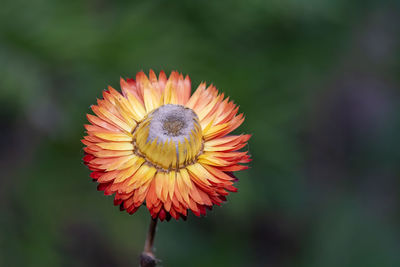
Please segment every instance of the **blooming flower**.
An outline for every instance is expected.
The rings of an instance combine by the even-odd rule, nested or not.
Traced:
[[[186,218],[188,209],[198,216],[205,215],[206,209],[224,202],[229,192],[238,191],[233,185],[236,179],[232,172],[249,168],[241,163],[249,162],[250,158],[247,152],[238,151],[246,145],[250,135],[227,135],[244,121],[243,114],[237,115],[238,107],[211,85],[207,87],[205,83],[201,83],[195,92],[191,96],[191,82],[188,76],[184,78],[182,74],[173,71],[168,79],[163,71],[158,76],[150,69],[149,78],[142,71],[136,75],[136,79],[120,79],[122,94],[111,87],[103,92],[103,99],[99,99],[91,108],[96,115],[86,114],[90,124],[85,125],[87,134],[82,141],[85,153],[84,162],[92,172],[90,176],[99,183],[97,188],[107,195],[115,194],[113,203],[132,215],[144,202],[154,219]]]

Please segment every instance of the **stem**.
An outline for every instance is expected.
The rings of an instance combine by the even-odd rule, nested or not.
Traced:
[[[153,252],[153,246],[158,218],[154,219],[151,219],[149,228],[147,236],[145,243],[144,250],[140,256],[140,266],[143,267],[152,267],[156,266],[158,260],[155,257],[155,256]]]

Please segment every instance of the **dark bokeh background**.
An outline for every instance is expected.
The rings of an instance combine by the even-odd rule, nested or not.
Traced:
[[[396,1],[301,0],[191,1],[134,1],[77,0],[65,1],[43,0],[31,1],[1,1],[0,23],[0,266],[137,266],[137,257],[142,249],[149,219],[148,211],[143,208],[132,217],[112,206],[112,199],[101,194],[89,177],[89,172],[81,162],[83,126],[88,108],[109,84],[119,89],[119,77],[132,77],[140,70],[177,70],[191,76],[194,88],[203,80],[213,83],[238,103],[247,120],[237,131],[253,133],[249,146],[253,159],[250,170],[239,173],[239,193],[230,195],[226,204],[216,208],[203,219],[190,215],[187,221],[160,223],[156,238],[156,253],[164,266],[298,266],[306,267],[355,266],[400,266],[400,77],[400,4]]]

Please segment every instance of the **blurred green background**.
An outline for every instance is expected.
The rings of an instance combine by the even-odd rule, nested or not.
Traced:
[[[0,266],[137,266],[149,223],[149,213],[144,207],[131,216],[113,206],[112,199],[97,192],[81,159],[83,154],[81,142],[89,108],[107,85],[119,88],[119,77],[134,77],[139,70],[176,70],[190,75],[194,89],[203,80],[214,84],[238,103],[247,120],[237,131],[254,134],[248,146],[253,158],[250,170],[239,172],[238,193],[229,195],[227,203],[201,218],[190,215],[187,221],[160,223],[156,238],[156,254],[162,261],[162,266],[294,266],[310,267],[351,266],[400,266],[400,86],[400,4],[396,1],[297,0],[197,1],[116,1],[94,0],[81,1],[41,0],[34,1],[2,0],[0,11],[0,168]]]

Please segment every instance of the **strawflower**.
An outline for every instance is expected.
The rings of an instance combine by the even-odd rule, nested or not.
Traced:
[[[114,195],[114,204],[132,214],[145,204],[153,219],[146,245],[145,253],[151,256],[155,225],[158,219],[163,220],[186,218],[189,210],[198,216],[206,214],[206,210],[225,201],[228,194],[238,190],[233,186],[236,179],[232,172],[246,169],[250,158],[247,151],[241,151],[251,136],[247,134],[228,135],[244,121],[243,114],[238,114],[238,106],[218,92],[215,86],[201,83],[191,96],[191,79],[173,71],[168,78],[163,71],[157,76],[151,69],[148,77],[141,71],[136,76],[136,80],[120,78],[121,93],[111,87],[103,92],[103,98],[98,100],[91,108],[95,115],[88,114],[87,118],[90,124],[85,125],[87,134],[82,141],[85,153],[84,161],[91,171],[91,177],[98,182],[98,190],[104,191],[104,195]]]

